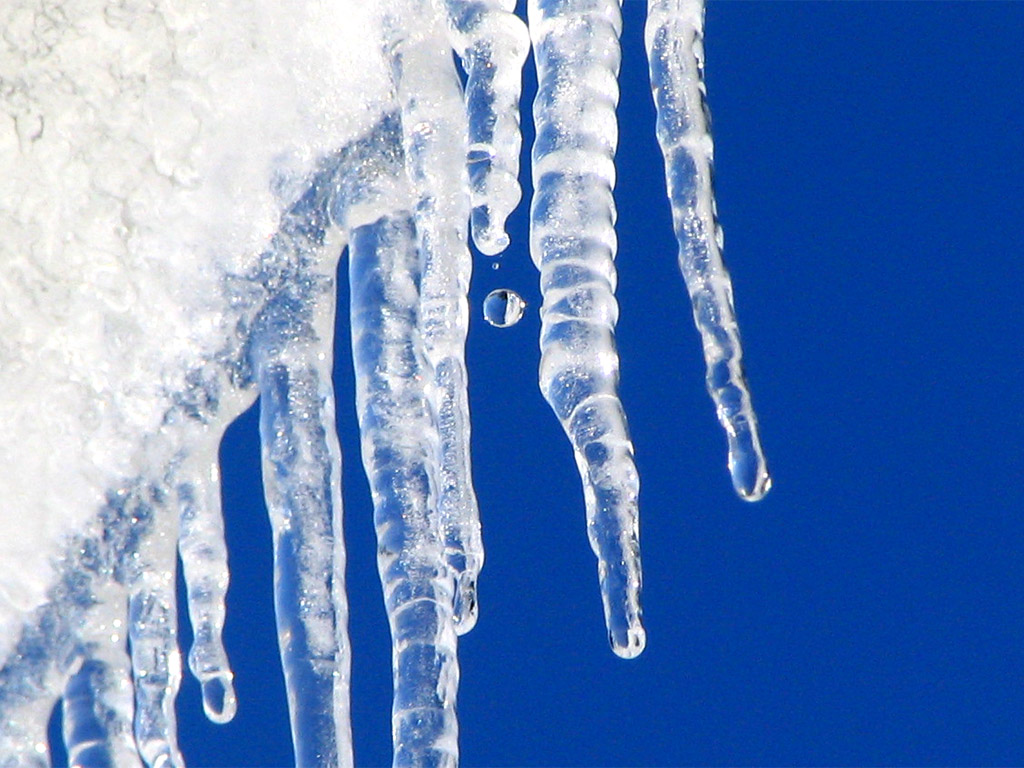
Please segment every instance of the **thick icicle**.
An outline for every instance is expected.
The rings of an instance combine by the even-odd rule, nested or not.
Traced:
[[[133,707],[132,685],[126,645],[123,589],[114,589],[115,595],[105,599],[92,611],[88,621],[83,625],[84,657],[80,666],[65,685],[62,702],[63,734],[69,765],[85,768],[132,767],[141,765],[132,727]]]
[[[584,486],[590,543],[596,555],[605,614],[612,650],[627,659],[640,654],[645,644],[640,605],[641,574],[638,533],[638,478],[625,417],[617,392],[619,363],[613,335],[619,309],[615,300],[614,156],[617,140],[615,110],[618,98],[620,7],[615,0],[531,0],[528,9],[539,83],[533,111],[537,133],[532,155],[534,195],[531,211],[531,256],[541,272],[542,308],[540,387],[572,442]]]
[[[345,557],[342,531],[341,452],[336,432],[333,385],[331,375],[336,286],[334,257],[341,245],[327,243],[325,178],[317,176],[306,196],[290,211],[263,262],[260,278],[270,295],[253,331],[252,358],[260,393],[260,425],[265,496],[274,536],[276,617],[297,766],[350,766],[353,762],[349,710],[350,648],[347,632],[348,609],[344,586]]]
[[[180,469],[176,489],[180,518],[178,550],[182,563],[187,590],[189,616],[193,631],[193,644],[188,656],[189,667],[201,686],[204,710],[211,722],[224,723],[233,719],[237,705],[232,673],[222,641],[222,634],[225,618],[225,597],[229,580],[229,574],[219,491],[220,481],[217,453],[219,435],[202,435],[205,445],[197,448]]]
[[[440,540],[436,495],[437,427],[426,382],[431,378],[417,329],[419,305],[419,259],[413,215],[394,213],[353,230],[349,251],[353,356],[357,382],[357,407],[361,431],[363,463],[371,486],[378,539],[378,563],[392,635],[394,676],[393,733],[395,766],[455,766],[458,752],[455,702],[458,682],[457,639],[453,616],[453,578],[444,558],[444,542]]]
[[[438,469],[438,505],[446,558],[455,579],[455,618],[457,631],[462,634],[473,628],[478,617],[477,583],[484,556],[477,503],[472,484],[470,452],[470,422],[464,349],[469,321],[468,294],[473,262],[467,246],[467,222],[469,215],[465,161],[467,127],[462,95],[447,39],[427,21],[433,15],[428,1],[410,2],[406,19],[420,19],[419,24],[400,25],[409,32],[389,46],[393,78],[401,113],[406,172],[416,197],[414,217],[422,272],[420,291],[419,328],[425,354],[434,377],[433,405],[438,421],[441,460]]]
[[[521,20],[514,15],[515,0],[442,0],[447,12],[452,46],[457,52],[467,75],[465,98],[469,123],[468,167],[472,200],[472,232],[475,245],[485,255],[498,255],[509,245],[509,239],[504,228],[506,219],[519,203],[521,196],[518,176],[521,142],[519,101],[521,90],[522,68],[529,50],[529,36]]]
[[[181,659],[177,641],[176,562],[175,554],[178,526],[177,516],[164,506],[165,489],[157,487],[149,498],[140,501],[145,515],[150,515],[154,525],[154,531],[140,542],[138,556],[133,562],[128,608],[130,651],[135,691],[135,739],[140,756],[149,768],[176,768],[184,765],[177,743],[175,704],[181,678]]]
[[[335,634],[347,617],[335,614],[333,600],[343,571],[335,572],[332,555],[336,530],[340,530],[338,469],[340,455],[333,433],[333,407],[329,369],[319,361],[287,361],[279,358],[263,363],[259,376],[265,495],[271,518],[275,544],[275,598],[278,632],[290,711],[296,766],[352,765],[347,696],[349,653],[346,646],[335,648]],[[335,685],[345,687],[336,697]]]
[[[703,42],[704,0],[649,0],[645,37],[649,60],[651,84],[657,109],[657,135],[665,160],[668,192],[679,249],[679,264],[692,302],[695,321],[701,335],[707,368],[707,386],[729,441],[729,470],[737,493],[745,500],[756,501],[770,490],[771,480],[761,445],[756,418],[742,368],[742,353],[730,278],[722,258],[723,234],[717,218],[712,179],[713,146],[706,100]]]
[[[287,689],[297,766],[352,765],[348,710],[349,649],[346,641],[335,646],[337,636],[344,635],[348,617],[334,608],[342,589],[343,568],[336,566],[334,550],[341,533],[340,456],[335,430],[329,352],[290,352],[268,353],[259,366],[259,378],[265,495],[271,518],[275,544],[275,597],[279,639]]]

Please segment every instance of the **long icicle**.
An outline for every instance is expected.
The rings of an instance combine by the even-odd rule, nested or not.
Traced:
[[[713,147],[706,99],[703,40],[704,0],[649,0],[645,37],[650,69],[650,79],[657,111],[657,135],[665,160],[668,193],[679,250],[679,264],[691,298],[696,326],[700,332],[707,368],[706,384],[728,439],[728,462],[734,488],[740,497],[751,502],[761,499],[772,485],[761,443],[756,418],[742,366],[742,351],[730,277],[722,258],[723,236],[717,217],[712,178]]]
[[[422,273],[420,291],[419,326],[424,351],[434,377],[434,405],[440,440],[440,463],[438,469],[438,505],[446,558],[456,582],[454,611],[457,631],[462,634],[473,628],[478,617],[477,583],[484,556],[477,502],[472,483],[470,451],[470,421],[464,348],[469,324],[468,293],[473,264],[467,245],[467,222],[469,214],[465,164],[467,127],[462,94],[446,37],[427,21],[433,14],[428,0],[410,3],[406,13],[420,23],[401,25],[415,31],[390,46],[392,72],[401,115],[406,173],[416,198],[414,215]]]
[[[540,387],[571,440],[584,487],[589,540],[596,555],[605,616],[613,651],[629,659],[642,652],[646,637],[641,623],[638,512],[639,481],[624,412],[617,394],[619,364],[613,335],[619,309],[615,300],[614,157],[617,140],[616,106],[618,98],[620,7],[615,0],[530,0],[528,11],[539,82],[534,108],[536,131],[532,167],[535,194],[531,209],[531,255],[541,273],[542,305]]]
[[[331,378],[336,290],[336,257],[343,243],[329,243],[326,203],[331,172],[314,179],[308,193],[287,215],[269,253],[265,254],[261,279],[271,293],[254,330],[252,355],[260,392],[260,428],[265,496],[274,536],[276,616],[297,766],[349,766],[353,764],[349,696],[351,653],[347,631],[348,611],[344,583],[345,560],[341,490],[341,451],[336,431],[333,383]]]
[[[457,640],[453,615],[453,578],[445,561],[436,505],[437,426],[427,388],[431,375],[417,330],[419,299],[419,259],[413,215],[396,213],[353,230],[349,250],[352,342],[363,461],[371,487],[378,541],[378,564],[393,641],[394,700],[393,715],[394,766],[456,766],[458,752],[455,702],[458,683]]]

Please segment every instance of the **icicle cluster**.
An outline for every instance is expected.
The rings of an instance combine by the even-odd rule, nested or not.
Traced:
[[[528,27],[514,13],[514,0],[388,0],[364,6],[337,0],[308,4],[285,26],[264,5],[236,0],[236,13],[251,12],[256,35],[248,45],[220,47],[214,19],[169,8],[158,22],[144,3],[100,12],[110,30],[93,27],[103,3],[20,0],[1,15],[0,104],[13,119],[14,134],[0,136],[18,156],[11,179],[44,192],[4,208],[5,226],[22,239],[0,288],[9,308],[0,318],[14,372],[33,370],[41,337],[19,326],[62,263],[85,264],[79,284],[100,292],[105,274],[89,266],[108,256],[111,271],[183,307],[178,341],[151,340],[147,356],[124,352],[118,323],[145,328],[145,301],[103,294],[94,359],[76,358],[92,336],[68,337],[49,367],[86,400],[107,402],[117,428],[100,460],[69,443],[78,492],[46,499],[40,507],[53,523],[36,531],[38,569],[0,581],[0,766],[49,764],[46,724],[54,700],[63,700],[65,742],[73,765],[178,766],[173,704],[180,679],[174,563],[181,554],[195,641],[187,658],[212,721],[230,721],[237,705],[222,635],[229,575],[218,491],[217,447],[226,424],[259,395],[265,497],[274,537],[276,613],[297,765],[351,765],[348,617],[340,487],[341,460],[331,376],[337,259],[347,250],[352,337],[363,464],[370,482],[378,540],[378,564],[394,646],[394,765],[457,765],[457,639],[478,621],[477,584],[484,557],[470,462],[465,343],[469,320],[470,236],[479,251],[494,256],[509,244],[504,221],[518,203],[520,74],[532,41],[537,67],[530,248],[543,289],[540,387],[572,443],[581,476],[611,646],[622,657],[642,652],[637,470],[618,386],[614,187],[621,16],[618,0],[529,0]],[[708,363],[708,386],[729,439],[729,466],[739,495],[756,500],[771,486],[740,361],[739,339],[711,186],[711,148],[703,80],[703,0],[650,0],[646,39],[680,261]],[[349,108],[320,95],[332,82],[318,33],[341,15],[372,45],[353,75]],[[217,98],[247,87],[276,102],[253,149],[237,150],[249,116]],[[260,221],[253,235],[210,202],[262,180],[237,211]],[[73,234],[59,242],[40,176],[58,192],[77,179],[82,185],[58,199]],[[81,114],[122,103],[129,107],[94,134],[83,134]],[[172,257],[189,250],[207,259],[176,283]],[[124,173],[105,165],[138,150],[139,171]],[[156,387],[119,380],[117,366],[158,380]],[[26,493],[12,470],[4,480],[14,503]],[[120,53],[127,41],[150,53],[142,64]],[[133,66],[169,74],[138,81]],[[79,50],[90,28],[101,43]],[[3,201],[24,192],[5,181]],[[95,360],[115,360],[110,371],[95,372]],[[7,544],[3,558],[28,557]]]

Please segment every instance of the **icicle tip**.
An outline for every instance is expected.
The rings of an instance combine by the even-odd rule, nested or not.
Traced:
[[[217,724],[226,724],[233,719],[237,711],[237,699],[233,685],[231,673],[223,673],[201,681],[202,696],[204,712],[210,721]]]
[[[759,437],[755,429],[747,428],[729,439],[728,465],[734,488],[738,496],[745,501],[754,502],[761,500],[772,488],[772,479],[760,443]]]
[[[619,657],[625,659],[633,659],[637,657],[646,649],[646,632],[641,625],[637,624],[628,628],[623,632],[609,631],[609,642],[614,653]]]

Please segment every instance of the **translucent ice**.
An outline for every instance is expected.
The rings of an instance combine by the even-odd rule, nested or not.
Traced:
[[[229,577],[219,499],[217,449],[226,426],[259,395],[264,491],[274,539],[277,626],[297,765],[351,765],[348,616],[332,365],[337,261],[347,251],[362,457],[373,495],[379,568],[393,641],[395,765],[454,765],[457,761],[458,638],[478,620],[477,584],[484,557],[469,454],[468,378],[463,352],[469,320],[470,240],[486,255],[506,248],[505,219],[518,203],[520,73],[532,40],[538,69],[530,247],[543,290],[540,385],[576,451],[612,648],[626,658],[642,652],[637,476],[632,444],[617,391],[614,199],[620,8],[616,0],[530,0],[527,27],[509,0],[233,0],[215,4],[157,0],[6,0],[0,9],[0,262],[0,424],[11,438],[0,443],[0,673],[0,766],[49,764],[46,724],[55,702],[62,701],[65,745],[74,765],[179,765],[174,702],[181,676],[174,564],[181,555],[194,640],[188,659],[212,721],[231,720],[237,703],[222,634]],[[681,263],[708,363],[708,385],[728,436],[733,483],[743,498],[759,499],[770,483],[740,362],[739,340],[711,189],[711,151],[702,78],[703,5],[697,0],[651,0],[646,38]],[[498,314],[505,325],[522,313],[521,299],[506,291]]]

